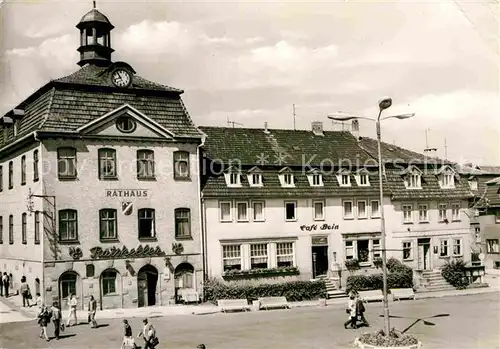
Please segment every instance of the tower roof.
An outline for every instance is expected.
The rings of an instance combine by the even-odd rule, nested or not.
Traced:
[[[77,28],[79,28],[85,24],[88,23],[101,23],[106,25],[110,27],[110,29],[114,28],[114,27],[106,16],[100,12],[95,8],[94,8],[84,15],[80,21],[77,26]]]

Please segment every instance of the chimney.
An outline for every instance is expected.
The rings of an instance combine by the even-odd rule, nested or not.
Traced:
[[[359,121],[357,119],[353,119],[351,125],[351,132],[353,136],[357,139],[361,138],[360,137],[359,126]]]
[[[324,135],[323,132],[323,123],[320,121],[313,121],[311,125],[312,126],[312,130],[313,134],[318,136],[319,135]]]
[[[265,123],[264,121],[264,133],[267,133],[265,134],[269,133],[267,120]]]

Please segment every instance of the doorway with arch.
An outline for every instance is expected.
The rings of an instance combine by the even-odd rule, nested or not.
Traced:
[[[70,294],[75,294],[78,300],[79,296],[77,285],[79,284],[79,278],[80,278],[79,274],[73,271],[67,271],[60,275],[59,282],[59,303],[62,309],[68,309],[68,303],[67,301]]]
[[[141,268],[138,272],[137,276],[138,298],[138,306],[141,307],[152,306],[157,304],[156,294],[157,294],[158,275],[158,271],[153,265],[147,264]]]
[[[174,275],[175,283],[175,297],[176,303],[184,303],[186,299],[185,294],[194,292],[195,290],[194,271],[194,267],[189,263],[180,263],[175,269]]]

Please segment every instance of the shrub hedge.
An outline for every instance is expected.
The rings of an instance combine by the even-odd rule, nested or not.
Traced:
[[[248,284],[230,284],[221,282],[215,279],[205,282],[204,289],[205,300],[215,304],[218,299],[246,299],[250,301],[256,300],[260,297],[273,297],[284,296],[289,301],[297,301],[312,300],[326,297],[326,286],[324,281],[295,281],[272,284],[260,284],[256,285]]]
[[[459,259],[460,260],[454,260],[445,264],[442,268],[441,273],[444,279],[453,286],[459,289],[465,289],[469,284],[469,278],[465,277],[466,265],[464,261]]]
[[[388,277],[387,275],[388,288],[413,288],[413,270],[409,267],[405,265],[395,258],[392,258],[387,261]],[[383,287],[383,276],[381,272],[376,274],[362,275],[352,275],[348,276],[346,286],[346,291],[349,292],[353,290],[358,291],[364,291],[382,289]]]

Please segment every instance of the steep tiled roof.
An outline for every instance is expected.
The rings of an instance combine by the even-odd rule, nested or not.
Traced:
[[[108,68],[96,66],[97,65],[87,64],[77,71],[67,76],[53,80],[53,81],[57,82],[75,84],[91,85],[105,87],[114,87],[111,81],[105,73]],[[146,90],[154,90],[183,93],[182,90],[152,82],[134,74],[132,78],[132,83],[129,89]]]
[[[390,144],[381,141],[381,154],[384,163],[395,162],[402,163],[425,164],[450,164],[451,162],[437,158],[428,156]],[[359,145],[375,158],[378,158],[378,147],[377,140],[375,139],[364,137],[359,137]]]
[[[265,133],[264,129],[252,128],[234,128],[201,126],[200,130],[208,136],[204,146],[207,156],[212,159],[219,159],[224,162],[239,161],[244,165],[254,165],[259,164],[259,159],[265,159],[266,164],[272,165],[277,163],[281,153],[284,158],[284,165],[295,166],[304,166],[308,164],[315,166],[341,165],[354,167],[358,164],[376,166],[371,156],[358,146],[356,138],[348,132],[330,131],[325,131],[323,135],[316,135],[310,131],[302,130],[268,129],[269,133]]]
[[[455,178],[455,189],[442,189],[439,184],[439,180],[437,175],[430,171],[424,171],[421,176],[421,189],[406,189],[403,178],[404,173],[400,170],[387,170],[386,173],[388,184],[394,200],[416,200],[439,199],[456,199],[460,198],[465,199],[472,197],[472,193],[470,190],[467,180],[464,178]]]
[[[126,90],[118,90],[113,88],[108,80],[99,74],[107,69],[91,65],[87,65],[76,72],[66,77],[49,82],[29,97],[16,108],[24,109],[24,116],[19,120],[17,137],[13,133],[13,127],[7,127],[8,135],[4,143],[3,125],[0,129],[0,148],[11,142],[24,136],[36,130],[43,131],[73,131],[86,124],[123,105],[128,104],[152,119],[168,130],[174,133],[175,137],[201,137],[200,133],[192,121],[180,97],[181,90],[160,85],[134,75],[132,86]]]
[[[500,175],[500,166],[479,166],[479,167],[481,170],[490,174]]]
[[[372,172],[369,176],[370,187],[358,187],[352,174],[351,176],[351,187],[340,187],[334,174],[327,174],[323,176],[323,187],[311,187],[307,178],[307,174],[300,171],[293,171],[294,177],[295,187],[291,188],[287,188],[281,187],[277,170],[266,170],[262,171],[263,187],[251,187],[248,182],[245,169],[241,173],[241,187],[227,187],[225,180],[224,175],[209,177],[203,189],[203,196],[207,198],[289,198],[310,197],[314,198],[337,197],[350,198],[348,197],[378,198],[379,193],[378,174]],[[385,193],[390,196],[390,191]]]

